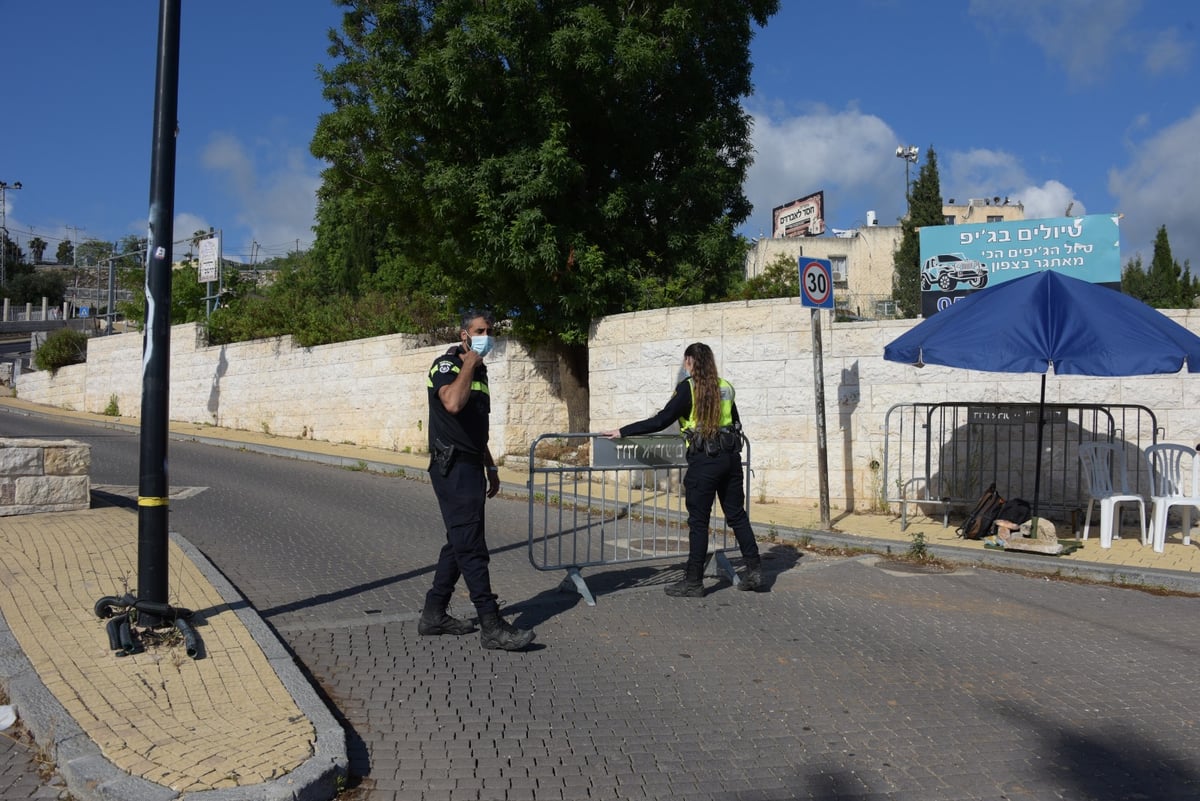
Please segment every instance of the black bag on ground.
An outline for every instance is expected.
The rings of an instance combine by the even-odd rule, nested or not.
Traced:
[[[997,514],[995,519],[1008,521],[1019,526],[1030,519],[1032,510],[1029,502],[1019,498],[1013,498],[1006,501],[1002,506]]]
[[[961,525],[956,530],[958,535],[965,539],[977,540],[993,535],[995,527],[995,522],[1006,500],[996,491],[996,486],[993,482],[987,489]]]

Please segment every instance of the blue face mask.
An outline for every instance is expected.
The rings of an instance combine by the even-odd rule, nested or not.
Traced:
[[[471,349],[478,353],[482,357],[488,355],[491,351],[494,345],[494,338],[486,335],[475,336],[470,338],[471,344]]]

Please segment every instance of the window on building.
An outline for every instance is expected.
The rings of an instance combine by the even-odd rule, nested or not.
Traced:
[[[832,278],[835,284],[843,284],[847,282],[847,256],[831,256],[829,257],[831,268]]]
[[[896,317],[896,308],[894,300],[889,299],[876,302],[875,307],[876,317],[885,318]]]
[[[955,225],[955,216],[951,214],[952,215],[944,215],[944,225]]]
[[[988,215],[986,220],[988,223],[1003,222],[1003,215]]]

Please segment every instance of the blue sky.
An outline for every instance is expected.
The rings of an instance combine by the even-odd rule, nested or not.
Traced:
[[[781,12],[757,35],[752,48],[755,92],[745,105],[754,118],[756,159],[745,186],[755,211],[740,231],[750,237],[769,234],[772,207],[823,189],[828,227],[849,228],[864,224],[869,210],[890,225],[904,212],[905,162],[894,155],[898,145],[935,147],[944,198],[1005,197],[1024,204],[1027,218],[1120,212],[1123,258],[1140,253],[1148,263],[1156,230],[1166,224],[1176,260],[1200,263],[1200,3],[1184,0],[844,0],[835,4],[783,0]],[[23,190],[6,192],[7,226],[22,247],[33,234],[56,244],[62,238],[115,240],[146,231],[159,3],[0,0],[3,48],[0,180],[23,183]],[[326,109],[315,65],[327,62],[327,31],[340,22],[340,9],[325,0],[186,0],[183,4],[175,210],[177,239],[209,226],[223,230],[225,256],[249,262],[308,247],[321,165],[307,151],[316,120]]]

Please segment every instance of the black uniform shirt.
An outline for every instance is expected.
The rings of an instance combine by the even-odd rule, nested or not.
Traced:
[[[458,414],[451,414],[445,407],[438,394],[440,388],[454,382],[459,375],[462,365],[460,346],[454,346],[434,361],[430,369],[427,384],[430,414],[429,425],[429,450],[433,452],[435,439],[468,453],[481,454],[487,450],[489,435],[490,394],[488,387],[486,366],[481,362],[475,369],[468,401]]]

